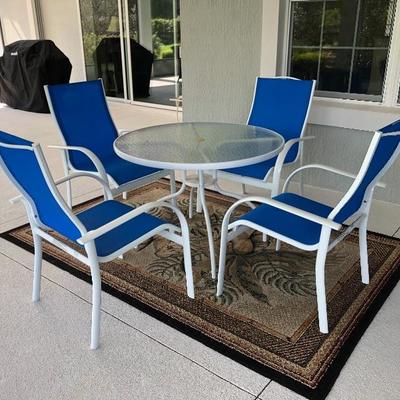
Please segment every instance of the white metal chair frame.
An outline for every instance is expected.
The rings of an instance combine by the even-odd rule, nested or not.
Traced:
[[[339,231],[343,226],[333,220],[355,192],[365,176],[381,137],[388,136],[400,135],[400,132],[382,134],[379,130],[374,135],[363,163],[358,174],[356,175],[327,166],[318,164],[305,165],[292,172],[286,180],[283,187],[282,193],[287,191],[291,180],[296,174],[307,169],[320,169],[346,177],[355,179],[347,192],[331,212],[328,217],[324,218],[303,210],[272,199],[255,196],[246,197],[236,202],[229,208],[224,217],[221,230],[221,241],[217,290],[217,296],[221,296],[223,292],[224,277],[227,243],[248,229],[256,230],[277,239],[277,250],[279,250],[280,240],[306,251],[317,251],[317,255],[315,267],[319,328],[322,333],[328,333],[328,325],[325,286],[325,261],[328,252],[352,232],[355,228],[359,228],[359,236],[361,279],[364,284],[369,284],[369,275],[367,245],[367,225],[373,193],[375,187],[385,187],[385,184],[378,182],[379,178],[389,169],[392,163],[400,153],[400,144],[382,171],[371,182],[365,191],[364,199],[358,211],[352,215],[350,225],[331,242],[330,239],[332,230]],[[246,220],[239,220],[229,223],[232,214],[242,203],[252,202],[266,204],[298,216],[321,225],[322,229],[319,242],[314,245],[307,245],[279,234]]]
[[[99,177],[108,184],[114,198],[122,193],[124,199],[126,199],[128,191],[141,187],[149,183],[169,175],[170,177],[171,194],[175,194],[176,190],[175,171],[171,170],[162,170],[157,172],[124,184],[120,185],[108,174],[107,174],[103,165],[99,158],[89,149],[84,147],[67,145],[53,108],[51,98],[48,89],[48,85],[44,85],[44,89],[51,114],[54,121],[58,129],[59,135],[63,144],[61,145],[52,145],[47,147],[57,149],[62,151],[62,159],[65,176],[69,176],[70,174],[83,172],[95,176]],[[81,152],[89,158],[97,170],[96,172],[75,169],[72,164],[69,157],[69,151],[74,151]],[[69,180],[66,184],[66,188],[67,202],[70,207],[72,204],[72,186]],[[119,135],[129,132],[127,129],[116,129]],[[107,100],[106,102],[107,109],[111,116]],[[176,205],[174,197],[171,202]],[[102,84],[104,96],[105,96],[104,86]]]
[[[246,193],[245,186],[246,185],[267,189],[271,191],[271,196],[278,195],[279,191],[282,168],[296,163],[300,161],[300,166],[303,165],[303,149],[304,141],[310,140],[316,138],[313,136],[304,136],[306,129],[316,84],[314,80],[306,114],[299,138],[291,139],[286,142],[282,150],[279,154],[274,167],[267,171],[266,174],[262,180],[250,177],[242,176],[225,171],[216,171],[214,185],[217,191],[225,195],[239,199],[243,197],[235,193],[228,192],[222,189],[218,183],[218,179],[220,178],[237,182],[242,184],[242,191],[244,195]],[[296,159],[291,162],[286,163],[284,162],[287,155],[290,150],[295,144],[299,144],[299,147]],[[246,124],[248,124],[250,119],[252,110],[255,102],[258,77],[254,88],[252,104]],[[286,79],[299,80],[299,79],[287,76],[279,76],[269,79]],[[303,181],[301,178],[300,185],[300,192],[303,193]],[[267,182],[271,174],[272,172],[272,182]]]
[[[34,242],[34,273],[32,299],[35,303],[40,300],[40,293],[42,258],[42,240],[44,239],[90,267],[92,283],[92,304],[91,349],[95,349],[99,346],[100,330],[101,300],[101,276],[99,263],[111,261],[142,243],[155,235],[159,235],[182,246],[184,257],[184,266],[186,277],[187,293],[190,298],[194,298],[194,290],[189,231],[187,222],[182,212],[176,207],[168,203],[158,201],[145,204],[136,208],[124,215],[94,230],[88,231],[73,213],[59,193],[57,186],[63,183],[67,183],[77,177],[92,177],[103,186],[105,200],[111,200],[113,195],[106,180],[99,176],[86,172],[73,173],[57,181],[53,181],[41,148],[39,144],[34,143],[32,147],[21,145],[13,145],[1,143],[3,147],[27,150],[34,152],[49,188],[60,207],[80,231],[81,235],[77,242],[85,247],[86,256],[77,251],[48,233],[49,228],[40,221],[34,202],[12,175],[0,156],[0,163],[9,178],[16,186],[22,194],[10,200],[13,204],[20,201],[24,204],[32,231]],[[136,217],[153,209],[162,207],[168,208],[174,212],[179,220],[180,228],[170,223],[162,224],[136,240],[105,257],[98,257],[95,244],[95,239]]]

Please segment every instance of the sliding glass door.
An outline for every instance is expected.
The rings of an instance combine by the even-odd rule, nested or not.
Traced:
[[[137,101],[174,106],[181,92],[180,41],[179,0],[80,0],[80,8],[86,75],[88,80],[102,78],[107,96],[122,99],[126,101]]]

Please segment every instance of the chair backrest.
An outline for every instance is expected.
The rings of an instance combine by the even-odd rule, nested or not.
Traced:
[[[334,219],[337,222],[342,223],[361,209],[365,205],[369,198],[374,187],[378,181],[390,167],[394,162],[400,153],[400,119],[376,132],[372,140],[363,163],[357,176],[349,190],[332,212],[329,217]]]
[[[256,82],[252,107],[248,119],[248,124],[267,128],[275,131],[282,135],[286,141],[295,138],[299,138],[304,134],[315,88],[315,80],[303,80],[287,77],[279,77],[271,78],[257,77]],[[299,146],[297,144],[290,149],[284,162],[292,162],[296,160],[299,154]]]
[[[102,81],[98,80],[66,84],[52,85],[45,86],[45,90],[50,110],[58,125],[61,134],[66,145],[84,147],[90,150],[102,161],[114,153],[113,148],[113,142],[117,138],[118,133],[109,111],[104,92]],[[79,169],[84,169],[90,162],[86,156],[79,152],[69,152],[69,160],[73,167]]]
[[[75,240],[81,236],[84,231],[66,205],[55,186],[39,145],[13,135],[0,131],[0,163],[5,172],[31,206],[33,219],[37,221],[39,225],[43,225],[57,231],[70,239]]]

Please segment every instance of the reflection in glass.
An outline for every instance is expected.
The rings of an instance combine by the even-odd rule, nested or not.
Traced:
[[[141,101],[155,102],[167,105],[176,105],[171,99],[178,97],[180,95],[182,82],[180,52],[180,2],[177,0],[147,0],[151,9],[151,19],[152,47],[154,55],[153,74],[151,84],[151,95],[149,99]]]
[[[121,53],[121,41],[120,18],[117,0],[80,0],[81,23],[82,29],[85,64],[87,79],[91,80],[99,78],[103,80],[106,95],[112,97],[125,98],[123,70],[123,56]],[[131,48],[138,39],[137,8],[137,0],[129,0],[128,4],[129,24],[129,32],[131,39]]]
[[[309,1],[311,2],[298,2],[292,3],[292,46],[319,46],[320,40],[323,6],[322,2]]]
[[[386,71],[387,58],[394,19],[396,0],[321,0],[317,1],[291,0],[291,18],[292,22],[289,64],[289,71],[292,76],[302,79],[317,79],[317,91],[332,92],[329,96],[339,97],[334,92],[345,98],[364,98],[370,100],[382,100],[383,84]]]
[[[387,52],[384,50],[357,50],[355,56],[352,78],[351,92],[356,93],[378,95],[382,93],[383,84],[386,67]]]
[[[180,40],[179,19],[179,0],[129,0],[120,2],[119,0],[80,0],[80,8],[85,64],[87,80],[102,78],[107,96],[136,100],[173,106],[175,102],[171,99],[178,97],[181,91],[181,73],[179,53]]]
[[[319,77],[318,90],[342,92],[347,92],[349,83],[349,73],[351,62],[352,50],[323,50],[321,54],[320,74]]]
[[[307,49],[295,49],[292,51],[291,68],[290,74],[300,79],[307,79],[305,80],[317,79],[318,68],[319,50]]]
[[[358,30],[356,45],[360,47],[388,47],[390,39],[391,31],[395,8],[395,2],[391,0],[363,0],[361,3]]]
[[[324,22],[323,42],[323,46],[352,46],[353,44],[355,30],[357,10],[358,0],[347,0],[345,1],[330,1],[326,3]]]

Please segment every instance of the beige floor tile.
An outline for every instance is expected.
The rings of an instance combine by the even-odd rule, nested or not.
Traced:
[[[179,353],[191,359],[220,376],[232,382],[239,387],[253,394],[258,394],[270,380],[250,370],[189,337],[110,295],[104,292],[103,297],[102,308],[118,318],[130,324],[140,331],[173,349]],[[90,302],[91,294],[91,285],[78,279],[45,261],[43,268],[43,275],[86,300]],[[23,264],[28,268],[32,269],[33,259],[32,254],[5,241],[0,239],[0,252],[5,254]]]
[[[90,351],[88,345],[90,317],[90,304],[51,282],[43,279],[43,296],[39,303],[33,304],[30,300],[31,272],[7,258],[0,256],[0,289],[3,294],[0,298],[0,308],[2,316],[0,327],[0,373],[1,398],[10,400],[31,399],[171,399],[254,399],[254,397],[151,339],[106,313],[102,315],[103,340],[101,348],[97,351]]]
[[[400,321],[398,317],[398,305],[400,301],[400,284],[398,284],[375,318],[351,355],[331,391],[327,400],[400,400],[400,384],[398,377],[400,370],[400,337],[398,333],[400,329]],[[265,400],[295,400],[303,398],[272,381],[260,397]]]

